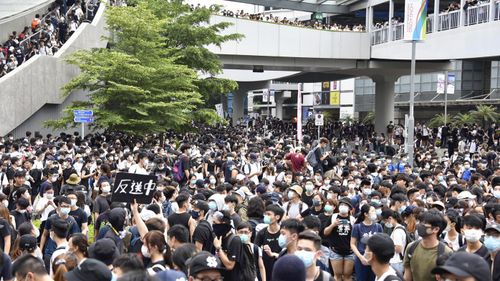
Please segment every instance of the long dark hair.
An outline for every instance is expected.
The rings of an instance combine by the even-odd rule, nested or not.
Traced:
[[[369,212],[369,211],[372,206],[368,204],[364,204],[360,209],[360,211],[356,220],[355,223],[356,224],[360,223],[364,221],[366,217]]]

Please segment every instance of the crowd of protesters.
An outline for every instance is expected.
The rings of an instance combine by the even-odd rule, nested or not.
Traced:
[[[0,77],[4,76],[31,58],[36,55],[54,55],[60,48],[77,29],[80,24],[85,20],[92,20],[98,8],[99,1],[93,0],[60,0],[53,3],[45,15],[36,14],[31,23],[31,26],[26,26],[21,32],[13,31],[8,40],[2,44],[0,42]]]
[[[401,150],[396,127],[390,122],[384,135],[374,134],[371,125],[328,123],[317,140],[313,126],[305,124],[303,141],[296,140],[294,124],[273,119],[252,119],[237,126],[194,127],[196,133],[177,134],[172,132],[140,138],[112,132],[90,134],[82,138],[77,133],[43,136],[27,132],[25,138],[15,139],[11,136],[0,139],[1,170],[0,175],[0,279],[73,281],[150,280],[298,280],[419,280],[500,280],[500,173],[498,153],[499,130],[494,123],[488,130],[477,127],[454,129],[445,127],[435,130],[418,125],[414,166]],[[158,184],[150,204],[125,203],[114,200],[115,176],[122,172],[157,176]]]

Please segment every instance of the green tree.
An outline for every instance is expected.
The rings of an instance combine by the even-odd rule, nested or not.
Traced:
[[[475,121],[474,117],[469,113],[458,113],[457,115],[453,117],[452,122],[452,124],[456,127],[461,127],[465,126],[472,125]]]
[[[139,135],[154,133],[161,133],[168,129],[185,130],[194,121],[214,122],[218,120],[215,110],[206,108],[206,98],[215,93],[225,93],[235,89],[237,85],[234,81],[209,77],[201,79],[199,73],[215,75],[221,71],[221,66],[217,57],[202,46],[210,44],[218,44],[239,37],[218,35],[227,25],[223,24],[213,28],[205,21],[204,29],[208,29],[213,32],[200,32],[206,36],[200,48],[186,46],[182,42],[198,40],[197,26],[206,18],[197,17],[198,11],[191,12],[186,5],[179,1],[139,0],[137,5],[125,7],[108,7],[106,14],[108,27],[113,36],[109,39],[114,48],[77,51],[66,60],[70,63],[77,65],[82,72],[63,88],[64,95],[68,95],[75,90],[89,90],[89,101],[77,101],[65,109],[65,114],[61,119],[49,121],[46,125],[56,128],[64,128],[77,125],[73,122],[72,110],[77,109],[90,108],[94,110],[95,128],[117,130]],[[177,28],[176,33],[177,39],[167,38],[166,30],[171,30],[173,25]],[[171,9],[161,13],[161,7]],[[183,19],[194,17],[191,21]]]
[[[375,114],[374,112],[370,112],[363,118],[362,123],[364,123],[366,125],[373,124],[375,120]]]
[[[500,115],[497,111],[496,107],[491,105],[477,105],[475,110],[471,111],[470,113],[473,118],[479,123],[481,123],[483,128],[487,128],[486,127],[489,123],[496,122],[500,119]]]
[[[427,125],[431,128],[434,128],[439,127],[444,125],[445,121],[445,117],[444,113],[443,113],[436,115],[432,118],[429,121]],[[450,115],[446,115],[446,120],[448,124],[451,123],[452,120]]]

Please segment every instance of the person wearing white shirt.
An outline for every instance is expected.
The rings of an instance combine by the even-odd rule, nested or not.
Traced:
[[[390,210],[386,212],[388,213],[383,213],[382,216],[385,221],[386,228],[393,230],[390,236],[394,244],[395,253],[394,254],[390,261],[392,268],[402,275],[404,270],[403,262],[404,252],[406,244],[406,232],[405,227],[401,224],[402,220],[399,214],[394,211]]]
[[[130,167],[128,172],[131,173],[146,175],[149,175],[149,172],[147,170],[149,163],[148,155],[145,153],[140,153],[138,157],[139,161],[138,163]]]
[[[377,233],[371,236],[368,236],[362,239],[362,242],[366,244],[364,256],[367,262],[370,266],[376,277],[374,281],[380,281],[403,280],[403,279],[399,277],[395,270],[391,267],[390,262],[395,253],[395,247],[393,242],[389,235],[382,233]]]
[[[44,192],[41,197],[38,198],[38,200],[35,200],[34,208],[37,214],[40,214],[41,218],[40,219],[42,227],[48,218],[49,213],[55,209],[56,207],[55,203],[53,202],[54,196],[54,191],[52,186],[47,186],[44,191]]]

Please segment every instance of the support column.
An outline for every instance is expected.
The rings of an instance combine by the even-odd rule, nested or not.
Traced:
[[[279,92],[281,93],[275,93],[275,99],[276,111],[276,115],[275,117],[281,120],[283,119],[283,100],[284,102],[283,92]]]
[[[240,120],[244,115],[244,103],[246,96],[247,98],[248,90],[244,88],[243,89],[239,89],[233,94],[232,105],[233,112],[232,117],[232,125],[236,125],[238,120]]]
[[[376,85],[375,86],[375,133],[382,133],[386,134],[386,128],[390,121],[394,121],[394,91],[396,78],[388,77],[382,77],[372,78]]]
[[[439,20],[440,4],[440,0],[435,0],[434,3],[434,8],[433,21],[432,32],[435,33],[438,31]]]
[[[466,12],[463,8],[466,2],[465,0],[461,0],[460,3],[460,22],[459,26],[461,27],[465,26],[465,15],[466,17],[465,12]]]
[[[497,0],[490,0],[489,7],[489,22],[493,22],[495,19],[496,12],[495,9],[495,1]]]
[[[392,20],[394,16],[394,0],[390,0],[389,3],[389,19],[388,24],[389,22],[388,31],[388,40],[389,42],[393,41],[393,25]]]

